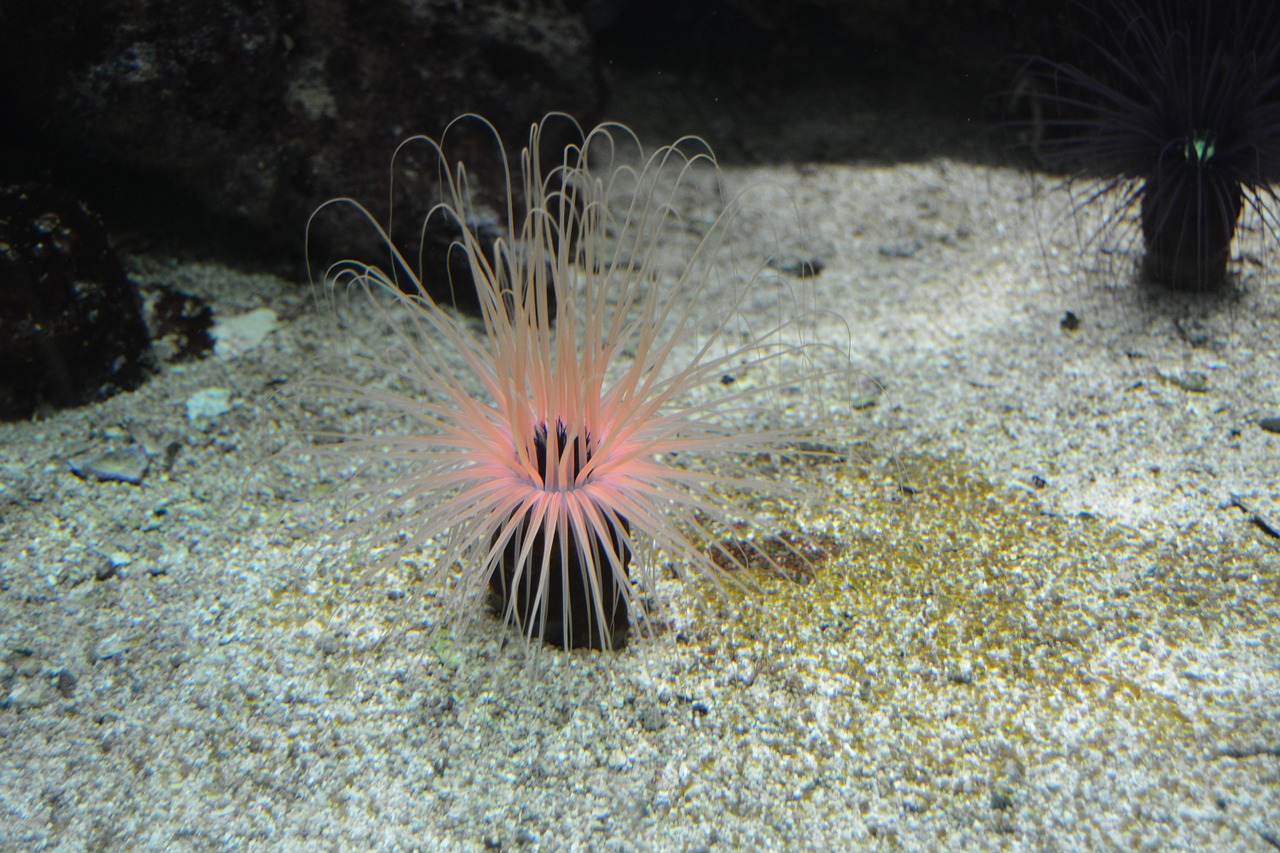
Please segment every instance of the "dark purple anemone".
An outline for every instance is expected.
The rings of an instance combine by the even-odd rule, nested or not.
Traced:
[[[1050,164],[1079,170],[1083,176],[1101,182],[1086,197],[1088,203],[1117,203],[1117,215],[1137,205],[1146,252],[1142,273],[1150,280],[1177,290],[1208,290],[1226,283],[1236,230],[1246,205],[1256,211],[1270,236],[1277,230],[1276,182],[1280,182],[1280,3],[1243,0],[1099,0],[1072,6],[1082,19],[1075,29],[1080,49],[1076,63],[1039,58],[1031,66],[1044,80],[1041,154]]]

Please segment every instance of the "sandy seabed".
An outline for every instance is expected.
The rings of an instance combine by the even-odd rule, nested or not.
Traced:
[[[265,339],[199,362],[169,366],[139,390],[94,406],[0,427],[0,845],[7,849],[226,849],[317,846],[329,849],[992,849],[1263,850],[1280,846],[1280,437],[1258,425],[1280,414],[1280,290],[1271,278],[1249,277],[1238,297],[1210,304],[1163,299],[1077,274],[1062,194],[1018,171],[937,158],[894,166],[794,165],[726,170],[731,186],[774,185],[808,227],[804,244],[826,267],[804,285],[851,333],[859,369],[884,383],[885,394],[855,416],[869,437],[866,465],[829,472],[825,501],[806,517],[836,544],[804,584],[762,577],[756,593],[716,593],[667,578],[654,590],[656,631],[615,654],[545,652],[532,680],[520,644],[499,644],[500,625],[483,614],[465,643],[415,631],[439,606],[393,571],[368,584],[349,560],[315,558],[338,509],[332,486],[344,473],[331,457],[274,456],[281,387],[333,344],[332,325],[304,285],[212,267],[135,256],[131,271],[143,286],[163,282],[208,298],[222,321],[269,307],[276,319]],[[140,485],[75,477],[66,461],[108,452],[144,454],[150,465]],[[188,403],[211,389],[226,389],[227,410],[191,417]],[[352,320],[341,332],[363,340],[383,332]]]

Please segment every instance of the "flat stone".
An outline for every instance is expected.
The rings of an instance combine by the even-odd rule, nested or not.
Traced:
[[[76,476],[86,480],[125,482],[134,485],[140,486],[149,468],[149,460],[145,452],[136,446],[103,450],[93,450],[67,460],[68,465]]]

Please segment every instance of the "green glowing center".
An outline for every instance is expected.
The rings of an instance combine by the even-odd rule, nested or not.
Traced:
[[[1215,141],[1211,133],[1197,132],[1186,140],[1184,144],[1184,156],[1190,161],[1194,161],[1203,164],[1208,162],[1213,156],[1215,152]]]

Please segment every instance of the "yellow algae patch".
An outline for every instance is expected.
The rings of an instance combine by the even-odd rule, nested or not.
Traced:
[[[1248,668],[1276,655],[1278,554],[1246,529],[1238,542],[1202,531],[1133,530],[1097,519],[1042,515],[1032,497],[996,488],[951,462],[918,458],[904,463],[908,492],[878,487],[874,474],[849,473],[848,502],[815,522],[840,543],[803,583],[760,573],[757,593],[728,586],[708,592],[721,619],[707,621],[687,640],[721,685],[741,687],[717,704],[730,725],[781,724],[780,737],[834,758],[840,754],[917,779],[904,785],[923,800],[976,786],[994,797],[1024,779],[1032,767],[1041,775],[1063,773],[1085,753],[1114,751],[1159,765],[1161,753],[1217,755],[1214,738],[1232,738],[1232,726],[1257,719],[1266,673]],[[782,693],[794,701],[790,720],[777,705]]]

